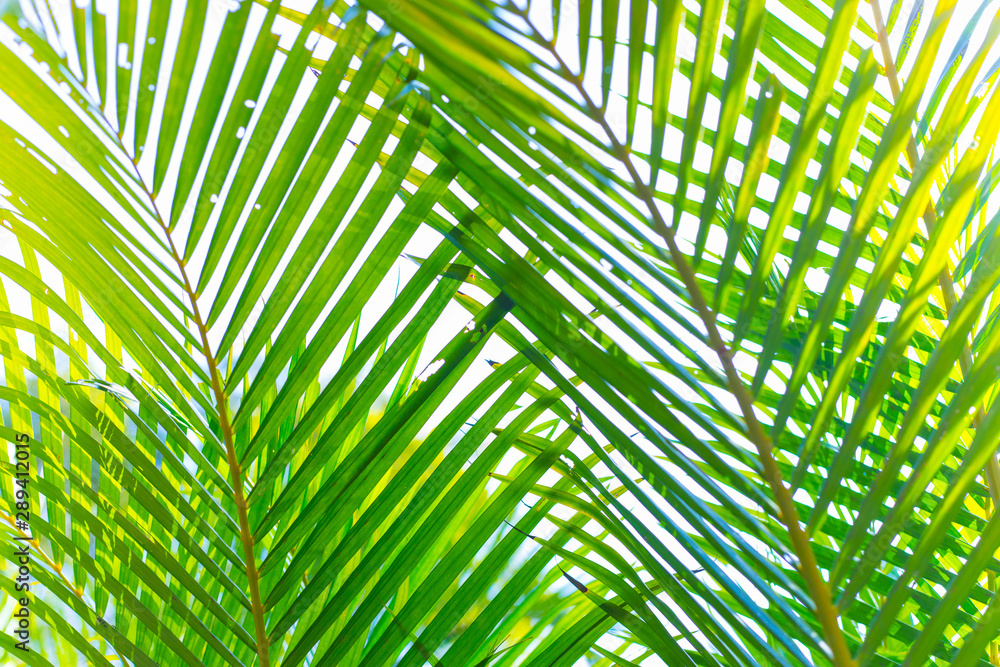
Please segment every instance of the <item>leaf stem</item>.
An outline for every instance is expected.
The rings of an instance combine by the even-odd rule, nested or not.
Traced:
[[[135,158],[129,155],[138,182],[150,200],[156,220],[163,231],[169,246],[169,251],[178,266],[184,289],[192,305],[192,317],[202,342],[202,351],[208,365],[212,390],[217,405],[221,433],[223,437],[233,490],[233,498],[237,511],[251,601],[251,607],[254,623],[257,655],[261,667],[270,667],[269,646],[255,554],[253,534],[249,524],[248,509],[243,488],[245,479],[235,450],[234,435],[229,413],[229,406],[217,360],[212,351],[208,338],[208,329],[198,307],[197,295],[187,275],[185,264],[175,245],[169,228],[159,211],[154,197],[141,175]]]
[[[541,39],[565,73],[566,80],[573,84],[584,100],[591,118],[601,126],[608,137],[615,157],[625,166],[633,182],[636,193],[650,211],[654,226],[665,242],[672,262],[690,296],[691,302],[707,331],[709,342],[722,364],[730,391],[739,403],[747,428],[747,436],[757,449],[767,481],[770,486],[799,562],[798,569],[806,584],[827,643],[831,650],[834,664],[840,667],[851,667],[855,665],[838,622],[838,612],[832,601],[830,590],[822,576],[807,536],[802,529],[791,493],[783,483],[780,471],[774,457],[772,444],[755,416],[752,400],[732,360],[732,355],[717,328],[714,314],[705,301],[693,269],[677,244],[674,230],[666,224],[656,204],[652,191],[643,181],[631,161],[629,149],[617,140],[602,111],[585,90],[582,75],[573,75],[551,41]],[[537,36],[542,37],[529,21]]]
[[[871,3],[878,40],[893,101],[899,98],[901,88],[888,37],[886,25],[878,2]],[[1000,505],[1000,463],[994,450],[987,463],[985,474],[990,497],[984,505],[986,519],[990,518]],[[938,276],[938,282],[941,289],[946,313],[950,315],[958,301],[952,277],[946,266]],[[959,365],[963,375],[967,376],[973,363],[973,355],[967,339],[959,357]],[[911,134],[906,149],[906,157],[911,169],[916,167],[918,160],[917,146],[914,138]],[[937,221],[937,216],[933,201],[925,209],[924,219],[929,234]],[[992,665],[1000,665],[1000,657],[997,643],[991,640],[989,649],[990,661]],[[973,427],[978,428],[984,414],[984,408],[981,404],[973,417]],[[996,578],[991,572],[988,577],[988,587],[991,592],[996,592]]]
[[[21,529],[17,527],[14,518],[0,510],[0,517],[24,538],[28,538],[41,556],[43,561],[61,578],[63,584],[77,597],[82,600],[83,598],[83,590],[78,588],[64,574],[62,565],[54,562],[41,548],[39,539],[33,537]]]
[[[898,99],[901,89],[897,70],[894,63],[882,14],[877,2],[872,2],[872,7],[878,39],[893,100]],[[958,301],[952,277],[946,267],[938,276],[939,285],[942,291],[946,314],[951,313]],[[967,339],[958,360],[963,374],[967,374],[973,363],[973,356]],[[919,158],[915,140],[911,134],[906,149],[906,158],[911,170],[915,168]],[[929,233],[936,224],[937,216],[933,201],[927,205],[924,215],[924,219]],[[988,465],[1000,481],[1000,468],[995,452]],[[994,504],[1000,502],[1000,487],[995,488],[991,483],[990,490]],[[981,405],[973,419],[976,427],[983,417],[983,409]]]

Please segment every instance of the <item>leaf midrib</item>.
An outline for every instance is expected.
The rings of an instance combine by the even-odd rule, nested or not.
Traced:
[[[212,391],[215,399],[233,490],[233,501],[237,508],[241,542],[243,546],[247,580],[250,594],[257,654],[261,667],[270,667],[269,646],[256,562],[255,545],[248,517],[248,508],[244,494],[244,475],[235,451],[234,434],[228,410],[228,400],[219,368],[208,339],[208,329],[198,307],[197,295],[186,272],[186,264],[177,250],[172,237],[171,230],[160,213],[153,195],[141,175],[136,158],[126,150],[119,137],[118,145],[131,162],[137,182],[149,199],[155,219],[166,237],[169,251],[177,266],[183,283],[182,287],[191,303],[193,321],[198,330],[202,345],[202,352],[208,366]]]

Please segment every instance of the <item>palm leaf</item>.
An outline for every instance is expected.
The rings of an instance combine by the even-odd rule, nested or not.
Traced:
[[[32,654],[4,638],[3,655],[36,664],[305,665],[707,665],[999,664],[995,607],[1000,473],[996,458],[997,254],[993,194],[999,121],[992,52],[1000,21],[992,4],[817,1],[664,3],[372,0],[291,6],[249,1],[20,5],[0,28],[0,203],[1,437],[30,443],[29,522],[19,522],[18,448],[0,468],[4,533],[12,546],[32,538]],[[16,598],[11,576],[0,587]]]

